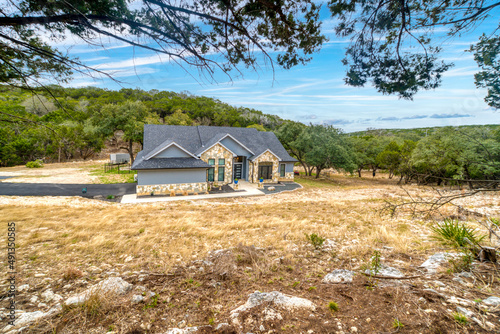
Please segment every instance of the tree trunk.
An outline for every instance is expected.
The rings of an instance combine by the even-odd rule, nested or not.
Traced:
[[[59,144],[58,155],[58,163],[62,162],[61,161],[61,147]]]
[[[362,172],[362,168],[359,168],[357,169],[358,173],[358,177],[362,178],[360,177],[362,177],[361,172]]]
[[[308,169],[308,176],[312,176],[312,171],[314,167],[312,166],[311,165]]]
[[[128,150],[130,157],[131,164],[133,164],[134,160],[133,149],[133,141],[131,140],[129,140],[129,145]]]
[[[318,179],[321,171],[321,168],[320,168],[316,166],[316,177],[314,178]]]
[[[305,173],[306,177],[307,175],[307,167],[305,163],[301,160],[298,161],[302,164],[302,165],[304,169]]]

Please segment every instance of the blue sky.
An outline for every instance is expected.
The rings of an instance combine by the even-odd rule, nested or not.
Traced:
[[[451,40],[442,39],[441,44],[446,51],[441,54],[444,60],[453,62],[455,66],[444,75],[442,86],[434,91],[422,91],[415,96],[413,101],[401,100],[396,96],[389,96],[378,93],[372,87],[356,88],[346,86],[343,81],[346,69],[341,63],[347,42],[337,38],[332,32],[333,22],[324,14],[324,32],[330,39],[308,64],[287,70],[275,69],[274,74],[270,67],[263,66],[258,72],[243,71],[243,77],[234,74],[232,80],[220,73],[215,76],[216,83],[201,77],[196,69],[183,68],[163,57],[147,51],[122,44],[103,42],[108,45],[107,49],[92,48],[78,41],[67,40],[58,47],[63,50],[70,48],[71,55],[78,57],[87,64],[112,74],[121,84],[105,78],[97,79],[75,76],[70,86],[93,86],[112,89],[127,87],[148,90],[188,91],[193,94],[212,97],[235,106],[249,107],[295,121],[330,124],[349,132],[373,128],[405,128],[435,126],[498,123],[500,112],[489,107],[484,101],[486,90],[475,88],[473,75],[479,69],[471,53],[465,51],[481,32],[476,31]]]

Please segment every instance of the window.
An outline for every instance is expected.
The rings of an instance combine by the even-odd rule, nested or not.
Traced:
[[[218,181],[224,181],[225,175],[224,177],[225,167],[218,167]]]
[[[214,180],[214,168],[209,168],[207,171],[207,181],[209,182],[213,182]]]
[[[225,163],[225,159],[218,159],[218,165],[223,165],[224,167]]]
[[[285,177],[285,164],[281,164],[280,167],[280,177]]]
[[[215,165],[215,159],[208,159],[208,164],[211,165]]]
[[[258,174],[259,180],[260,178],[267,179],[272,179],[272,165],[259,165]]]

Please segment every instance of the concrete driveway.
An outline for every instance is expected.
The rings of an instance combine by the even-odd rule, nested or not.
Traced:
[[[122,196],[126,194],[135,194],[136,190],[136,183],[106,184],[62,184],[40,183],[16,183],[0,182],[0,195],[9,196],[78,196],[91,197],[99,195],[106,196],[111,195],[118,196]],[[82,188],[87,188],[86,194],[82,193]]]

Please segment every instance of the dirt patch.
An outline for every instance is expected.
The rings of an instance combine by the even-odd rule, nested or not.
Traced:
[[[79,162],[60,164],[56,163],[52,164],[45,164],[43,168],[28,168],[23,166],[0,168],[0,175],[10,177],[7,179],[0,180],[0,182],[19,183],[51,183],[74,184],[91,184],[98,181],[98,176],[92,175],[90,171],[92,166],[103,164],[107,161],[90,161],[86,162]]]

